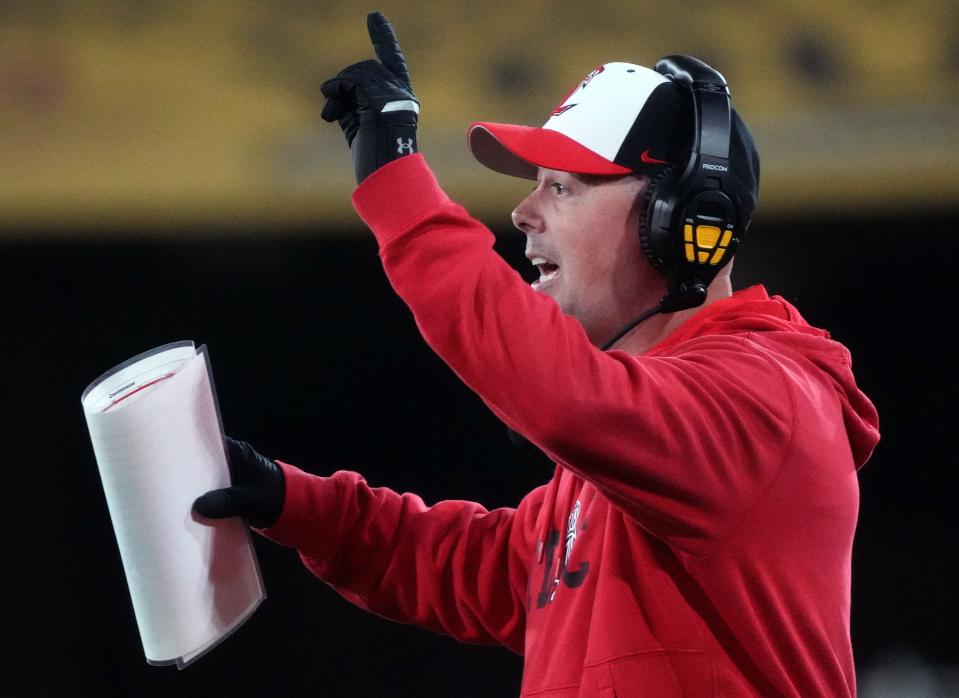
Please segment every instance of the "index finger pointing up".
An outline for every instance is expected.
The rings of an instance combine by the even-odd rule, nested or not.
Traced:
[[[367,15],[367,24],[369,35],[377,57],[384,66],[398,77],[411,89],[411,82],[404,55],[398,43],[394,29],[387,18],[380,12],[373,12]]]

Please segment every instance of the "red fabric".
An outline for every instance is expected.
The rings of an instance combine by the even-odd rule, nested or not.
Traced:
[[[525,655],[522,696],[852,696],[856,691],[849,631],[851,552],[858,507],[857,473],[878,440],[877,412],[853,382],[848,350],[805,322],[793,306],[755,286],[704,308],[652,350],[640,356],[594,348],[577,322],[563,314],[553,300],[532,290],[492,251],[493,235],[442,193],[420,155],[400,158],[370,176],[354,195],[355,206],[379,239],[382,261],[396,292],[409,304],[425,340],[504,421],[551,455],[558,465],[552,481],[525,497],[517,509],[486,510],[474,503],[447,500],[428,508],[417,496],[369,487],[355,472],[317,478],[284,463],[288,495],[280,520],[266,535],[298,549],[308,567],[354,603],[394,620],[416,623],[470,642],[497,642]]]

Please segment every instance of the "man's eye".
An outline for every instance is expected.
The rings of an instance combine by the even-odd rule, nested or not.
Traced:
[[[557,194],[562,194],[566,192],[566,189],[564,185],[558,182],[553,182],[551,185],[554,189]]]

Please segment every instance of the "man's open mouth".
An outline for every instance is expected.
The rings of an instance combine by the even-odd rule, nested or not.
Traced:
[[[538,288],[544,284],[549,282],[556,278],[560,269],[559,265],[545,257],[538,256],[534,256],[530,258],[531,263],[537,268],[540,274],[540,278],[532,283],[534,288]]]

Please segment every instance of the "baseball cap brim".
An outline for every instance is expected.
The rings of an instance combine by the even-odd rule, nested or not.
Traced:
[[[607,175],[629,174],[631,170],[610,161],[565,135],[552,129],[490,122],[475,122],[468,131],[468,144],[472,153],[481,164],[499,173],[536,181],[539,167],[582,174]]]

